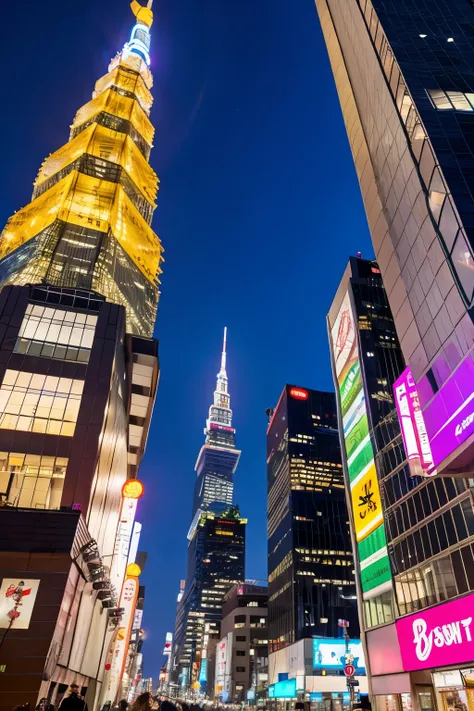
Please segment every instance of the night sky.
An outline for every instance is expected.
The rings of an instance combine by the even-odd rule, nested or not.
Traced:
[[[247,532],[247,578],[266,578],[266,408],[275,405],[285,382],[321,389],[332,389],[325,316],[350,254],[373,256],[355,172],[313,0],[155,0],[152,51],[155,103],[151,117],[157,130],[151,162],[162,182],[153,225],[165,247],[161,296],[155,333],[160,342],[161,378],[142,476],[147,490],[137,517],[145,524],[140,548],[150,553],[142,581],[146,584],[145,631],[145,673],[157,677],[166,630],[173,630],[179,579],[185,577],[187,540],[197,457],[219,366],[223,326],[228,325],[228,375],[238,445],[243,451],[235,482],[235,500],[249,521]],[[106,73],[108,61],[125,43],[134,20],[126,0],[26,2],[8,2],[2,10],[1,155],[0,225],[30,199],[32,184],[43,158],[66,142],[75,110],[89,100],[95,80]]]

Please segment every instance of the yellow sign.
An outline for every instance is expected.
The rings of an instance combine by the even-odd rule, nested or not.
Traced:
[[[383,516],[379,486],[374,462],[373,461],[363,476],[355,482],[351,489],[351,496],[357,543],[361,541],[378,526],[383,522]]]

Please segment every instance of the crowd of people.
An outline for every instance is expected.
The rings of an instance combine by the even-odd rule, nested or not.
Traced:
[[[202,707],[194,703],[190,704],[180,700],[175,702],[152,695],[150,692],[144,692],[138,696],[131,705],[125,700],[121,700],[118,705],[105,704],[100,711],[203,711]],[[57,708],[46,698],[42,698],[36,707],[34,711],[88,711],[88,706],[84,698],[80,694],[79,686],[72,683],[67,692],[57,707]],[[29,711],[29,704],[15,706],[13,711]],[[209,708],[205,711],[216,711],[218,710]]]

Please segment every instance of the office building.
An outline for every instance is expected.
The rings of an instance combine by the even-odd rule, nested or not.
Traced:
[[[359,631],[353,557],[337,426],[336,403],[334,394],[286,384],[271,417],[267,431],[268,579],[269,583],[268,618],[269,648],[269,682],[271,686],[278,681],[278,675],[290,673],[290,677],[304,677],[304,687],[296,691],[334,693],[342,691],[343,679],[325,677],[318,688],[313,688],[312,678],[326,669],[319,664],[315,667],[310,664],[312,638],[321,637],[335,640],[344,633],[338,620],[348,621],[351,637],[358,639]],[[343,674],[343,665],[339,662],[333,676]]]
[[[195,469],[197,474],[194,495],[191,525],[188,534],[188,551],[186,583],[182,596],[179,601],[176,618],[171,679],[172,686],[177,684],[183,691],[190,688],[207,691],[207,649],[210,639],[220,634],[220,628],[222,601],[227,591],[236,583],[243,582],[245,575],[245,534],[246,520],[241,517],[238,508],[233,505],[233,478],[240,456],[240,451],[235,449],[235,430],[232,426],[232,415],[226,368],[226,329],[221,361],[213,403],[210,408],[205,430],[206,440],[198,456]]]
[[[373,244],[407,368],[393,388],[404,443],[394,441],[381,494],[390,506],[386,527],[397,603],[397,622],[370,633],[375,646],[369,657],[374,693],[381,696],[380,704],[412,703],[414,708],[446,708],[459,697],[460,703],[471,704],[469,675],[474,663],[474,655],[463,629],[450,646],[446,636],[431,645],[433,629],[470,620],[473,598],[473,541],[472,476],[474,469],[474,421],[472,417],[474,328],[472,317],[474,276],[473,261],[473,198],[472,104],[474,55],[472,3],[464,0],[440,0],[435,4],[421,4],[412,0],[316,0],[361,188]],[[398,463],[400,470],[388,475]]]
[[[265,698],[268,679],[268,640],[267,617],[268,587],[247,582],[232,587],[224,598],[222,610],[221,637],[217,645],[215,660],[214,694],[216,699],[224,702],[256,704],[257,699]]]
[[[474,565],[471,546],[466,544],[474,531],[474,517],[472,507],[472,480],[447,477],[428,477],[423,475],[423,458],[429,454],[425,447],[417,451],[418,435],[408,413],[415,402],[413,380],[407,376],[377,264],[359,259],[351,259],[335,298],[328,317],[334,372],[339,393],[341,438],[345,443],[346,475],[350,484],[354,530],[358,555],[358,575],[364,611],[363,622],[374,696],[380,706],[394,708],[410,704],[435,707],[437,697],[440,710],[446,707],[448,687],[458,686],[461,696],[466,693],[459,672],[430,674],[419,670],[420,665],[407,660],[411,632],[407,632],[420,617],[403,616],[468,591],[470,573]],[[368,485],[369,479],[373,482],[372,501],[379,506],[385,524],[376,524],[376,509],[367,515],[374,532],[364,534],[357,522],[359,488]],[[445,614],[435,607],[431,614]],[[347,384],[350,380],[354,384],[349,392]],[[409,436],[404,438],[403,425]]]
[[[151,338],[156,313],[161,245],[150,226],[158,180],[147,162],[154,132],[148,116],[152,102],[148,52],[153,12],[133,1],[135,21],[130,40],[110,63],[108,74],[97,82],[92,100],[78,111],[72,125],[70,140],[45,160],[37,176],[31,202],[12,216],[0,236],[0,492],[2,507],[0,534],[1,609],[0,614],[0,710],[27,702],[34,708],[40,695],[57,702],[73,680],[80,685],[91,708],[97,707],[104,683],[113,701],[118,689],[129,632],[129,618],[138,594],[140,568],[135,563],[134,517],[143,486],[136,478],[145,447],[159,375],[157,342]],[[106,660],[113,651],[120,667],[114,676],[105,672]],[[125,610],[122,602],[125,585],[129,600]]]

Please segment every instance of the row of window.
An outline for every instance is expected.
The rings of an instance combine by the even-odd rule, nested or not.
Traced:
[[[73,436],[80,406],[84,384],[84,380],[54,377],[7,369],[0,389],[0,428],[27,431]]]
[[[466,302],[470,304],[474,291],[474,262],[472,249],[458,220],[457,213],[440,172],[437,161],[426,135],[417,111],[408,92],[395,58],[370,0],[358,0],[364,13],[366,23],[388,83],[400,117],[410,141],[413,155],[418,165],[428,198],[430,212],[439,229],[445,249],[449,254],[448,258],[454,271],[454,276]]]
[[[413,492],[410,497],[401,502],[400,506],[393,506],[389,515],[386,519],[389,526],[390,536],[392,540],[435,513],[465,491],[465,484],[462,479],[438,478],[429,481],[417,491]],[[392,479],[384,480],[384,494],[397,480],[396,474]],[[415,482],[419,480],[415,477]]]
[[[427,93],[434,107],[438,110],[451,110],[473,112],[474,110],[474,94],[457,91],[443,91],[438,89],[436,90],[427,90]]]
[[[469,497],[410,534],[404,539],[391,547],[392,563],[395,573],[400,573],[439,554],[444,550],[474,535],[474,517],[471,499]]]
[[[428,563],[414,570],[399,576],[395,580],[396,593],[400,614],[406,614],[414,612],[427,606],[443,602],[474,589],[474,545],[467,545],[462,548]]]

